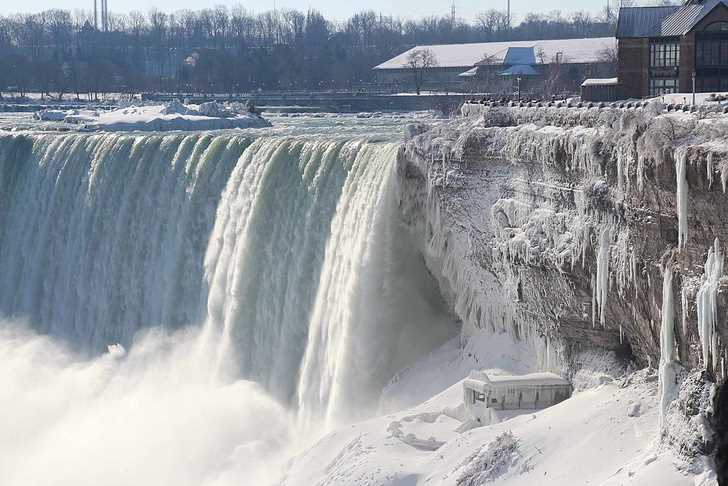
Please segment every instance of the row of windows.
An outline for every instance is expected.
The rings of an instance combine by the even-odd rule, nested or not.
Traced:
[[[719,91],[721,92],[728,91],[728,78],[712,77],[699,78],[696,81],[696,90],[699,92],[715,92]]]
[[[652,78],[654,79],[650,79],[649,85],[650,95],[653,96],[659,96],[678,92],[678,79],[656,79]]]
[[[679,65],[680,54],[679,43],[677,42],[655,42],[650,44],[650,67],[678,67]]]
[[[728,66],[728,39],[701,39],[697,41],[696,54],[696,63],[697,67],[703,67]]]

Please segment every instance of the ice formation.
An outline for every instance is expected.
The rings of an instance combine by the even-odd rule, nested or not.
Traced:
[[[269,127],[270,123],[258,115],[231,111],[214,102],[203,103],[198,106],[186,106],[179,102],[172,102],[162,105],[149,105],[124,107],[109,111],[93,110],[68,111],[46,110],[36,113],[36,118],[43,121],[61,121],[79,126],[82,130],[115,132],[124,131],[174,131],[211,130],[242,128],[256,128]]]
[[[708,256],[704,268],[704,274],[702,283],[696,297],[698,320],[698,329],[702,352],[703,365],[707,368],[716,367],[718,364],[716,360],[718,356],[717,352],[718,338],[716,329],[717,323],[717,297],[721,278],[723,274],[724,259],[719,241],[716,237],[713,247],[709,249]]]
[[[678,248],[683,249],[687,243],[688,235],[688,216],[689,190],[686,176],[687,154],[687,150],[679,150],[676,154],[676,180],[677,184],[676,201],[676,208],[678,219]]]
[[[609,227],[605,227],[602,232],[600,237],[599,248],[597,256],[597,272],[595,280],[595,286],[594,291],[596,296],[595,299],[599,312],[599,321],[602,326],[606,326],[606,313],[607,299],[609,287],[609,266],[611,242],[611,232]]]
[[[676,352],[674,326],[674,307],[673,274],[672,268],[669,263],[665,266],[663,278],[661,323],[660,334],[660,352],[659,375],[660,399],[660,409],[659,420],[660,430],[664,430],[667,411],[670,404],[676,396],[677,391],[675,363],[676,357]]]

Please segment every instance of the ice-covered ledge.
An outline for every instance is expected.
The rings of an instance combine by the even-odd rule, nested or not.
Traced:
[[[577,350],[590,347],[614,349],[645,365],[659,362],[664,267],[673,267],[675,338],[679,360],[691,368],[703,367],[705,355],[719,382],[724,376],[726,326],[713,327],[712,312],[702,312],[699,326],[696,299],[703,282],[703,266],[715,239],[728,243],[728,196],[724,194],[728,173],[728,117],[682,113],[665,114],[659,104],[638,110],[484,107],[472,116],[462,117],[434,127],[410,126],[399,165],[403,218],[422,239],[427,263],[467,329],[480,328],[501,329],[536,343],[546,368],[568,368]],[[717,315],[726,307],[719,291],[724,280],[719,276],[708,290],[706,305],[716,304]]]

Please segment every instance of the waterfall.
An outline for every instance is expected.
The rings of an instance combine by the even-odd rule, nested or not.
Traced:
[[[174,329],[189,326],[201,327],[200,350],[219,373],[255,381],[280,402],[293,405],[308,420],[326,419],[331,424],[373,412],[381,389],[395,373],[452,336],[456,329],[414,244],[398,221],[395,164],[399,145],[352,136],[199,134],[29,134],[0,136],[0,316],[26,318],[38,331],[62,338],[75,349],[94,355],[115,343],[133,347],[138,331],[159,326]]]
[[[36,134],[32,135],[3,135],[0,140],[0,315],[28,317],[39,330],[62,338],[77,348],[97,353],[113,342],[128,345],[139,329],[154,325],[178,326],[198,321],[201,316],[202,254],[207,244],[217,201],[235,164],[251,141],[242,136],[214,137],[207,135],[136,135]]]

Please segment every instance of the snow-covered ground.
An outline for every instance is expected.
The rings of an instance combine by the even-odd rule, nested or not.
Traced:
[[[576,390],[572,398],[545,410],[494,412],[492,425],[471,429],[463,404],[462,379],[470,369],[482,369],[493,375],[510,373],[520,374],[533,370],[537,361],[526,345],[513,341],[508,335],[479,332],[462,350],[455,339],[399,375],[382,394],[382,416],[333,431],[290,461],[281,481],[282,486],[413,486],[417,485],[474,486],[489,484],[516,486],[552,485],[659,485],[664,486],[717,485],[711,469],[701,462],[680,456],[660,442],[658,377],[654,369],[634,372],[625,368],[609,353],[584,353],[578,357],[582,367],[571,378]],[[430,398],[395,412],[386,412],[428,393]],[[448,381],[455,384],[441,388]]]
[[[88,110],[69,111],[53,110],[39,111],[35,116],[42,121],[54,121],[77,125],[83,130],[96,131],[160,131],[183,130],[210,130],[240,128],[258,128],[267,127],[271,124],[256,114],[227,109],[213,102],[187,106],[177,102],[160,105],[130,106],[110,111]]]
[[[408,486],[421,485],[475,486],[489,483],[514,486],[553,485],[676,485],[711,484],[709,475],[699,476],[701,471],[658,443],[658,408],[657,379],[653,372],[637,372],[629,385],[614,381],[577,393],[570,399],[546,410],[509,414],[503,422],[459,433],[458,407],[462,402],[462,386],[459,382],[433,398],[416,407],[337,430],[293,460],[283,482],[285,486],[334,485]]]
[[[728,96],[728,93],[722,92],[717,92],[713,93],[695,93],[695,104],[700,105],[711,103],[717,103],[721,101],[725,101]],[[667,104],[692,104],[692,93],[675,93],[673,94],[669,94],[654,98],[655,99]]]

